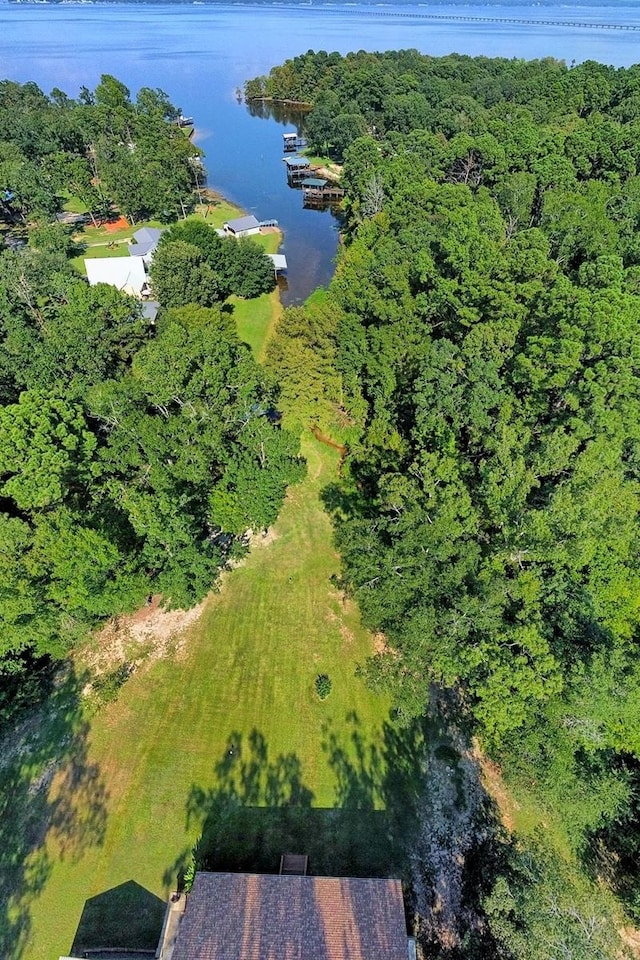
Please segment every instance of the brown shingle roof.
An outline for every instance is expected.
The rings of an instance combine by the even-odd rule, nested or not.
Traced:
[[[407,939],[401,885],[399,880],[282,876],[199,872],[196,876],[174,949],[173,960],[407,960]]]

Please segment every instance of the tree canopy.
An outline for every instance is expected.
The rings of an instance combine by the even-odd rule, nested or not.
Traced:
[[[68,229],[53,217],[72,194],[93,210],[114,204],[131,218],[143,215],[172,219],[189,204],[201,170],[200,154],[174,121],[179,113],[161,90],[141,89],[134,101],[121,81],[105,74],[94,92],[84,89],[75,102],[57,90],[48,97],[33,84],[0,83],[0,214],[6,221],[29,220],[26,247],[0,251],[0,526],[6,572],[0,591],[0,676],[28,667],[30,658],[62,654],[103,618],[136,608],[151,593],[161,593],[166,604],[189,606],[211,589],[223,564],[246,548],[246,533],[274,522],[288,484],[302,476],[297,439],[272,416],[278,402],[277,380],[259,367],[236,333],[229,294],[250,298],[274,287],[273,267],[257,244],[219,238],[210,226],[189,219],[166,230],[155,254],[152,281],[162,309],[153,325],[144,319],[141,302],[106,284],[91,286],[75,272],[71,258],[76,253]]]
[[[273,290],[276,282],[272,263],[257,244],[249,239],[236,240],[232,237],[221,237],[204,222],[189,220],[175,225],[163,233],[151,267],[151,279],[155,295],[166,306],[182,306],[188,303],[210,306],[225,299],[232,294],[249,299]]]
[[[422,56],[415,51],[340,56],[309,51],[251,83],[246,95],[299,99],[314,104],[306,125],[311,146],[341,158],[347,217],[346,242],[324,303],[285,313],[270,352],[273,363],[285,363],[284,397],[301,398],[350,443],[341,478],[327,494],[343,564],[343,585],[357,601],[366,624],[387,640],[362,671],[372,685],[392,692],[400,719],[424,713],[433,685],[458,690],[471,728],[509,776],[562,819],[570,847],[593,865],[593,851],[609,846],[629,873],[616,881],[637,916],[637,872],[630,865],[638,849],[637,643],[639,632],[639,388],[636,368],[640,337],[637,99],[638,67],[622,70],[600,65]],[[579,942],[564,921],[572,911],[561,902],[559,873],[546,867],[523,886],[505,880],[488,901],[485,920],[493,929],[492,955],[530,957],[541,928],[559,950],[574,936],[575,956],[606,955],[594,931]],[[547,920],[522,899],[535,890],[550,901]],[[333,373],[323,388],[323,364]]]
[[[143,87],[133,101],[127,87],[111,75],[103,75],[94,92],[84,88],[76,101],[56,89],[48,97],[33,83],[20,84],[8,80],[0,81],[0,216],[16,221],[47,220],[60,211],[69,194],[78,198],[92,214],[105,214],[114,203],[122,213],[133,220],[155,217],[168,221],[180,214],[191,201],[193,190],[204,178],[200,152],[174,121],[180,113],[163,91]]]

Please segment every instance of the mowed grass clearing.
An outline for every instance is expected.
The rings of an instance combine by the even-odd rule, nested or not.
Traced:
[[[117,700],[91,715],[91,703],[72,747],[77,762],[66,759],[34,797],[44,799],[44,809],[65,814],[34,845],[23,876],[22,891],[32,890],[20,903],[21,886],[14,887],[13,912],[23,923],[24,946],[10,955],[28,960],[47,960],[92,946],[152,947],[159,904],[175,886],[178,872],[189,863],[192,846],[221,797],[235,801],[244,809],[271,808],[302,798],[297,824],[316,831],[323,808],[346,806],[353,810],[340,829],[345,845],[360,847],[365,859],[375,842],[356,808],[381,809],[386,799],[384,738],[388,735],[389,702],[355,677],[356,665],[373,652],[373,638],[361,626],[357,610],[334,585],[339,566],[330,520],[321,503],[322,488],[336,477],[338,454],[307,435],[302,440],[309,471],[305,480],[290,490],[278,520],[265,539],[259,536],[243,564],[223,576],[219,591],[206,600],[200,619],[158,652],[152,651],[122,687]],[[261,359],[280,306],[276,293],[251,301],[233,303],[239,334]],[[318,673],[327,673],[333,682],[330,696],[321,703],[313,685]],[[92,654],[90,645],[76,657],[76,671],[81,677]],[[258,238],[269,252],[278,248],[279,233]]]
[[[277,287],[273,292],[247,301],[232,295],[228,301],[233,305],[237,331],[241,340],[249,345],[258,361],[263,362],[267,344],[282,310]],[[261,247],[266,254],[276,254],[282,240],[281,231],[276,231],[253,236],[250,239]]]
[[[89,723],[86,765],[95,768],[95,780],[104,792],[104,834],[98,846],[87,829],[71,855],[60,855],[67,840],[61,831],[45,840],[53,867],[41,893],[30,905],[30,936],[23,956],[29,960],[47,960],[70,952],[86,901],[131,881],[150,893],[164,898],[172,887],[209,810],[206,798],[231,787],[227,772],[230,746],[245,757],[257,757],[255,743],[260,743],[259,763],[282,781],[285,792],[294,767],[312,806],[338,806],[345,792],[339,774],[350,764],[362,774],[370,804],[382,805],[376,786],[385,772],[375,763],[370,771],[362,750],[377,750],[390,705],[354,677],[355,666],[372,651],[372,638],[360,627],[357,610],[335,589],[330,578],[339,571],[330,522],[319,499],[322,486],[334,477],[337,463],[335,452],[306,437],[303,450],[309,465],[307,480],[291,489],[278,521],[267,539],[259,541],[241,566],[225,576],[220,591],[209,599],[200,620],[178,644],[178,650],[142,666],[124,685],[116,702],[103,708]],[[120,905],[121,935],[135,940],[126,946],[148,946],[137,938],[134,902],[130,914]],[[330,697],[321,703],[314,692],[316,674],[328,672],[334,685]],[[275,794],[273,785],[239,795],[240,802],[266,804]],[[69,781],[60,770],[49,789],[52,797],[61,782],[67,790]],[[76,820],[86,818],[80,795]]]

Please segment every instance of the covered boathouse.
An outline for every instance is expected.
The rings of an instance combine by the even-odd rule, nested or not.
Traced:
[[[327,203],[337,202],[344,198],[344,190],[334,183],[324,179],[312,177],[308,177],[303,179],[300,183],[303,193],[303,204],[312,206]]]
[[[307,158],[295,156],[297,157],[287,157],[283,158],[287,168],[287,178],[290,184],[298,182],[308,176],[310,169],[310,162]]]

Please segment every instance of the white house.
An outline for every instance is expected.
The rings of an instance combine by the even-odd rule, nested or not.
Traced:
[[[144,261],[142,257],[113,257],[111,258],[86,258],[84,262],[89,283],[93,286],[102,283],[108,284],[133,296],[140,298],[149,293],[148,280]]]

